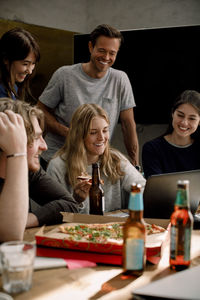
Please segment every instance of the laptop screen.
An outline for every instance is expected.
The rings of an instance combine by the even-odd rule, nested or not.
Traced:
[[[189,171],[172,173],[170,173],[150,176],[147,180],[144,191],[144,217],[149,218],[158,218],[169,219],[174,209],[174,205],[176,197],[177,181],[180,180],[189,180],[189,192],[190,208],[193,215],[196,211],[200,200],[200,170]]]

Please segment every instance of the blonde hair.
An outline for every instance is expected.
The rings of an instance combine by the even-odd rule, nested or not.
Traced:
[[[24,121],[24,123],[27,135],[28,144],[30,144],[34,141],[35,134],[31,119],[34,115],[36,117],[40,126],[43,131],[44,129],[44,115],[42,111],[38,108],[35,106],[31,106],[31,105],[20,100],[13,100],[9,98],[0,98],[0,112],[4,112],[6,110],[12,110],[12,111],[21,115]]]
[[[56,156],[60,156],[65,162],[66,168],[66,178],[70,185],[74,186],[77,182],[77,176],[81,175],[82,172],[86,172],[87,166],[87,152],[85,146],[84,141],[86,137],[89,132],[91,122],[94,117],[98,116],[104,119],[108,124],[110,123],[107,114],[104,109],[99,106],[95,104],[82,104],[74,113],[70,125],[69,132],[67,136],[66,141],[64,145],[56,154]],[[100,169],[109,179],[113,183],[117,181],[121,177],[125,174],[121,171],[120,164],[120,158],[116,150],[112,149],[108,142],[104,152],[100,157]]]

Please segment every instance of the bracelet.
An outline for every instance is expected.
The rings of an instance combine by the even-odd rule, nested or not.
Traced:
[[[140,173],[141,171],[141,166],[139,165],[135,165],[135,167]]]
[[[25,152],[21,152],[23,153],[16,153],[8,155],[7,154],[7,158],[16,157],[25,156],[28,154]]]

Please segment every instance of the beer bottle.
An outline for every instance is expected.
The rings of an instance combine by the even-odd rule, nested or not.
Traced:
[[[103,215],[104,207],[104,193],[101,187],[99,172],[99,167],[97,163],[93,164],[92,165],[92,184],[89,193],[89,194],[90,214]]]
[[[173,269],[179,271],[188,268],[190,264],[190,258],[191,236],[193,224],[193,217],[189,207],[189,180],[177,180],[177,191],[175,204],[174,208],[174,212],[172,214],[170,219],[171,223],[170,238],[170,267]]]
[[[145,251],[145,241],[146,229],[145,224],[143,218],[143,198],[141,190],[141,184],[132,184],[131,192],[129,198],[129,207],[128,205],[129,212],[129,216],[123,228],[123,270],[124,270],[123,274],[126,275],[140,276],[143,272],[146,258]]]

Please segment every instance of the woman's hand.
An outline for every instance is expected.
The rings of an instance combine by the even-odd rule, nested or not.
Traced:
[[[74,193],[73,195],[75,200],[79,203],[83,202],[87,197],[89,194],[89,192],[91,185],[90,181],[86,180],[79,180],[79,181],[74,188]]]

